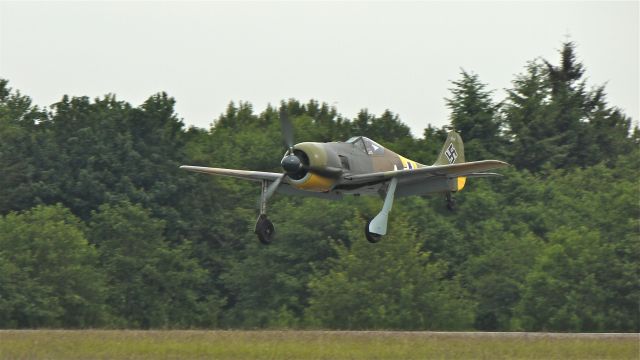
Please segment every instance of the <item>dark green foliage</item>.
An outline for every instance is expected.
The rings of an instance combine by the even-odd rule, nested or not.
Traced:
[[[259,244],[251,233],[248,238],[249,246],[236,254],[237,261],[229,265],[228,271],[222,278],[229,291],[231,308],[226,313],[226,321],[229,325],[253,327],[283,327],[298,326],[309,297],[307,286],[314,269],[320,271],[326,268],[326,260],[335,254],[332,245],[334,238],[345,233],[342,222],[334,219],[355,216],[355,209],[352,204],[338,202],[318,201],[314,199],[280,199],[273,204],[270,217],[275,223],[278,237],[275,243],[266,247]],[[246,215],[250,218],[255,214]]]
[[[363,222],[381,210],[380,198],[347,198],[338,202],[274,195],[267,208],[277,230],[276,241],[270,246],[259,245],[253,233],[259,189],[254,183],[178,171],[181,164],[275,171],[285,150],[280,134],[279,111],[285,109],[295,127],[295,142],[344,140],[354,135],[365,135],[397,152],[425,164],[434,163],[448,131],[428,126],[417,140],[396,114],[386,110],[380,117],[363,110],[350,120],[325,103],[288,99],[259,113],[248,103],[231,104],[209,129],[185,128],[174,112],[174,99],[161,92],[135,108],[111,95],[96,99],[64,97],[46,112],[32,105],[30,98],[10,89],[5,79],[0,84],[0,327],[81,327],[190,328],[198,327],[261,328],[322,327],[345,329],[460,329],[584,331],[640,331],[639,313],[640,203],[638,199],[640,160],[638,129],[621,110],[607,104],[605,87],[588,88],[572,43],[562,45],[559,66],[544,60],[531,61],[500,102],[477,75],[463,71],[446,103],[451,108],[451,125],[462,133],[468,161],[494,157],[516,165],[501,171],[505,177],[468,180],[465,190],[456,195],[459,210],[448,213],[443,196],[398,198],[391,213],[390,234],[375,246],[364,241]]]
[[[100,207],[98,212],[94,212],[89,223],[89,239],[97,247],[100,266],[106,277],[106,301],[115,316],[114,324],[125,327],[142,328],[206,326],[215,325],[221,302],[215,293],[202,294],[201,290],[207,283],[208,273],[191,257],[192,251],[190,243],[185,243],[175,248],[171,248],[163,237],[164,221],[151,218],[149,213],[139,206],[125,203],[116,206],[104,205]]]
[[[640,289],[637,275],[640,268],[636,260],[640,254],[640,237],[638,233],[640,214],[637,179],[639,158],[637,151],[633,155],[619,158],[619,167],[611,170],[602,165],[574,172],[569,176],[553,177],[553,188],[547,188],[553,204],[548,211],[552,217],[553,226],[547,234],[547,245],[523,284],[523,298],[517,309],[522,316],[522,328],[542,330],[607,331],[627,331],[638,328]]]
[[[343,245],[335,245],[337,258],[331,261],[331,270],[325,275],[318,275],[310,281],[311,302],[307,312],[307,321],[314,326],[344,329],[467,329],[472,327],[474,305],[456,280],[446,279],[446,263],[431,260],[429,254],[420,250],[420,245],[415,232],[405,221],[394,221],[393,231],[379,244],[370,244],[362,236],[363,221],[354,221],[345,225],[351,228],[345,243],[351,243],[350,249]]]
[[[524,168],[534,171],[541,171],[544,167],[563,168],[582,167],[594,165],[601,162],[611,163],[620,155],[627,154],[638,146],[638,137],[632,134],[631,119],[623,115],[619,109],[607,106],[603,86],[588,91],[586,81],[582,79],[585,67],[577,61],[574,43],[564,43],[561,52],[560,66],[555,66],[548,62],[532,62],[527,66],[526,73],[521,75],[513,82],[514,88],[509,90],[503,110],[509,136],[512,161],[518,168]]]
[[[456,86],[450,90],[454,96],[447,100],[447,105],[451,110],[451,126],[461,134],[465,142],[466,153],[474,155],[466,160],[470,161],[491,158],[502,157],[504,139],[500,137],[501,120],[498,116],[498,106],[493,103],[491,92],[486,90],[486,85],[479,81],[478,75],[470,74],[463,70],[461,80],[451,82]]]
[[[0,328],[26,328],[67,326],[72,327],[89,327],[104,325],[106,315],[104,301],[106,293],[104,277],[97,267],[97,255],[94,247],[89,244],[84,235],[82,222],[59,204],[53,206],[39,206],[22,213],[12,213],[0,218]]]
[[[41,183],[35,183],[34,178],[40,166],[40,158],[43,154],[40,144],[45,140],[36,129],[40,121],[47,119],[47,114],[36,107],[32,107],[30,98],[10,89],[6,80],[0,78],[0,189],[11,189],[11,191],[0,191],[0,213],[5,214],[9,211],[27,209],[32,207],[39,203],[38,196],[35,189],[46,187]]]

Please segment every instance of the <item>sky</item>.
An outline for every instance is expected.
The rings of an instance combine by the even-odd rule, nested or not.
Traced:
[[[517,74],[524,73],[527,62],[541,58],[558,65],[561,43],[572,40],[576,45],[578,60],[585,65],[588,86],[606,85],[609,103],[620,108],[637,124],[639,117],[639,2],[567,2],[480,1],[464,2],[210,2],[13,2],[0,0],[0,78],[9,79],[11,87],[32,98],[36,105],[48,106],[60,100],[63,95],[98,97],[111,93],[135,106],[140,105],[153,94],[164,91],[177,100],[176,111],[188,126],[207,128],[226,108],[230,101],[249,101],[259,113],[269,104],[277,104],[283,99],[294,98],[304,102],[314,99],[336,107],[343,116],[353,119],[362,108],[379,115],[386,109],[393,110],[418,138],[428,124],[438,127],[450,123],[445,99],[451,96],[452,81],[460,79],[461,69],[476,74],[500,102]]]

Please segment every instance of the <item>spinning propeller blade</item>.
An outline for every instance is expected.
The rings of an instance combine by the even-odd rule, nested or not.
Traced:
[[[285,144],[289,150],[289,153],[292,154],[293,152],[294,141],[293,126],[291,122],[288,117],[286,109],[282,108],[280,111],[280,117],[281,129],[283,137]]]
[[[287,174],[283,174],[282,176],[277,179],[271,184],[269,186],[266,191],[265,197],[268,201],[275,192],[286,175]]]
[[[287,155],[284,157],[291,161],[287,162],[283,159],[281,165],[285,171],[282,175],[269,185],[264,194],[264,200],[260,199],[258,204],[260,205],[262,201],[266,201],[270,199],[277,190],[279,186],[287,175],[287,171],[294,171],[302,166],[299,159],[294,154],[294,149],[293,151],[294,141],[293,126],[290,120],[289,120],[287,112],[285,108],[281,108],[280,113],[280,120],[282,136],[287,149]]]

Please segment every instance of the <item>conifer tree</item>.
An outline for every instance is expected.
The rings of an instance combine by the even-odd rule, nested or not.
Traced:
[[[532,171],[539,171],[545,166],[556,168],[584,167],[604,161],[611,163],[620,155],[629,154],[637,144],[632,135],[631,120],[618,110],[607,105],[603,85],[589,91],[584,78],[585,68],[577,59],[574,43],[568,42],[563,44],[560,54],[560,65],[554,65],[545,60],[528,63],[525,74],[519,75],[513,83],[514,87],[509,90],[503,113],[508,128],[507,133],[511,142],[511,162],[520,168],[526,168]]]
[[[461,71],[462,80],[453,81],[454,87],[450,89],[453,95],[451,99],[446,99],[447,105],[451,110],[451,125],[460,133],[465,142],[465,153],[470,155],[468,160],[474,160],[494,158],[499,158],[503,151],[503,144],[500,136],[501,122],[499,118],[498,107],[492,100],[492,92],[486,89],[486,85],[481,82],[476,74],[471,74],[463,70]]]

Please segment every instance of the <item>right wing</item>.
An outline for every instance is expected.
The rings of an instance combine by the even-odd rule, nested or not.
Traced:
[[[181,169],[194,172],[207,174],[224,176],[256,181],[260,181],[265,180],[270,181],[274,181],[279,178],[283,175],[280,173],[264,172],[233,169],[217,168],[202,167],[194,166],[188,166],[184,165],[179,167]]]

